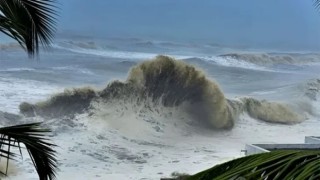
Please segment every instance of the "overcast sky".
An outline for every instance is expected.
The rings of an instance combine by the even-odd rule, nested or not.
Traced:
[[[300,49],[320,49],[320,15],[312,5],[313,0],[58,0],[60,3],[59,31],[69,30],[88,35],[131,37],[144,37],[167,40],[202,41],[220,44],[228,44],[245,45],[261,47],[286,47]]]

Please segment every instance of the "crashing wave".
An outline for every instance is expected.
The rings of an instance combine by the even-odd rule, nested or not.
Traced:
[[[250,98],[243,98],[240,100],[227,100],[217,83],[207,78],[203,72],[190,65],[166,56],[157,56],[154,60],[143,62],[132,68],[126,81],[125,82],[117,81],[112,82],[104,89],[100,91],[96,91],[90,88],[67,90],[63,93],[58,94],[46,101],[35,104],[23,103],[20,106],[21,113],[28,116],[33,116],[37,115],[47,117],[54,117],[72,115],[85,112],[90,109],[95,108],[102,108],[91,104],[116,102],[120,101],[124,104],[136,104],[142,107],[146,110],[150,110],[150,102],[165,107],[177,107],[182,111],[188,113],[194,121],[200,122],[205,125],[210,124],[213,128],[224,129],[232,128],[240,113],[247,112],[251,117],[268,122],[290,124],[302,121],[302,118],[291,110],[288,106],[277,103],[273,103],[265,101],[260,101]]]
[[[29,117],[36,116],[40,116],[52,118],[60,116],[73,116],[78,113],[83,113],[88,109],[93,98],[97,96],[95,91],[90,88],[82,88],[80,89],[66,90],[62,93],[57,94],[45,101],[34,104],[30,104],[25,102],[20,104],[19,108],[21,113]]]
[[[291,109],[288,105],[275,102],[269,102],[265,100],[260,101],[252,98],[243,98],[240,100],[244,103],[243,104],[244,111],[248,113],[248,115],[255,119],[258,119],[267,122],[275,123],[288,124],[292,124],[304,121],[304,117],[298,114],[291,110]]]

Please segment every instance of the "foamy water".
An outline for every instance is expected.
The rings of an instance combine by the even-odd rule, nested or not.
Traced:
[[[173,171],[192,174],[214,165],[244,155],[240,152],[246,143],[301,143],[306,135],[320,135],[318,131],[320,103],[319,99],[320,83],[314,79],[319,78],[316,66],[318,59],[317,55],[311,54],[281,56],[279,61],[271,54],[264,59],[262,55],[238,56],[242,58],[218,56],[214,48],[215,54],[210,54],[210,48],[206,52],[200,51],[201,47],[185,46],[168,43],[143,43],[144,51],[138,51],[141,44],[129,51],[127,46],[133,44],[126,41],[126,45],[113,44],[116,50],[106,50],[97,43],[91,43],[83,42],[79,48],[75,42],[66,49],[56,48],[50,52],[41,54],[39,61],[27,60],[25,53],[17,49],[8,47],[0,51],[0,111],[15,113],[19,113],[19,104],[23,102],[34,103],[46,100],[54,94],[61,92],[66,88],[90,86],[97,92],[106,88],[107,84],[115,80],[125,81],[128,77],[130,68],[143,60],[152,58],[158,54],[172,55],[185,62],[203,70],[207,80],[214,82],[219,86],[226,99],[239,101],[242,97],[253,97],[258,101],[244,101],[240,108],[246,108],[234,120],[234,128],[227,130],[219,130],[202,126],[200,118],[196,118],[178,106],[165,106],[160,103],[154,103],[151,98],[142,99],[126,98],[92,102],[92,108],[73,117],[60,117],[58,113],[59,118],[37,117],[44,120],[46,125],[53,129],[53,141],[58,145],[59,165],[58,179],[158,179],[162,177],[169,177]],[[289,125],[266,122],[262,117],[267,116],[270,112],[264,111],[265,107],[275,107],[268,102],[283,104],[304,118],[302,122]],[[26,158],[20,162],[11,164],[16,170],[10,174],[9,179],[38,179],[35,170],[30,166],[31,160]],[[183,95],[184,90],[176,88],[174,93]],[[134,76],[138,82],[144,74],[138,73]],[[151,89],[153,83],[139,83]],[[162,92],[172,92],[168,85],[169,90],[164,88]],[[183,55],[183,48],[187,48],[188,52]],[[30,119],[24,119],[20,121],[29,123]],[[284,62],[289,62],[287,56],[291,56],[290,64]],[[154,84],[165,83],[154,80]],[[311,61],[301,61],[311,57]],[[160,48],[159,52],[155,52],[155,48]],[[271,118],[279,119],[278,115]],[[187,79],[185,83],[191,85]],[[248,113],[249,106],[252,113]],[[111,87],[108,92],[113,92]],[[123,91],[116,90],[115,93]],[[210,95],[204,97],[215,97]]]
[[[48,97],[51,94],[59,91],[62,89],[58,87],[50,84],[31,80],[23,80],[14,78],[6,77],[0,77],[0,103],[1,111],[13,113],[18,113],[19,111],[19,104],[24,101],[36,102]]]

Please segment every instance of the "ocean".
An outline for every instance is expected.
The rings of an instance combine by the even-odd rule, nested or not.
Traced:
[[[73,37],[57,38],[48,51],[42,51],[36,59],[28,59],[27,54],[16,44],[7,42],[0,44],[0,108],[1,126],[37,121],[44,121],[44,125],[52,129],[52,140],[57,146],[59,164],[58,179],[158,179],[162,177],[170,177],[171,173],[175,172],[192,174],[226,161],[242,156],[241,151],[247,143],[301,143],[307,135],[320,136],[318,129],[320,113],[320,79],[319,75],[320,65],[320,54],[312,52],[287,52],[229,47],[212,44],[162,41],[138,38],[95,38]],[[13,162],[14,170],[9,174],[10,179],[38,179],[29,158]],[[8,114],[19,114],[19,118],[10,119]]]

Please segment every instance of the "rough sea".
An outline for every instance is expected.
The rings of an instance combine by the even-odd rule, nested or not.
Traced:
[[[29,59],[26,53],[16,43],[5,42],[0,45],[0,118],[0,125],[5,126],[35,121],[44,121],[44,125],[52,129],[52,141],[58,145],[59,170],[56,179],[159,179],[163,177],[170,177],[173,172],[192,174],[221,163],[244,155],[241,151],[247,143],[301,143],[307,135],[319,136],[320,114],[320,54],[309,52],[285,52],[269,50],[230,48],[213,44],[187,43],[134,38],[92,38],[75,36],[56,39],[49,50],[43,51],[34,59]],[[37,174],[29,158],[25,158],[12,163],[8,179],[37,179]],[[94,97],[89,99],[81,93],[81,101],[75,100],[72,94],[76,87],[92,90]],[[161,60],[158,55],[163,55],[174,68],[182,72],[183,76],[166,73],[168,65]],[[33,108],[32,116],[28,116],[18,108],[24,101]],[[78,110],[78,105],[83,102],[89,103],[87,107]],[[142,63],[156,59],[158,63]],[[189,74],[188,68],[199,70]],[[56,104],[53,99],[58,96],[60,100]],[[111,84],[117,84],[111,82],[120,82],[116,88]],[[195,109],[193,103],[202,105]],[[13,114],[18,114],[19,118],[12,118]],[[39,104],[45,101],[47,105]],[[131,70],[136,66],[136,71]]]

